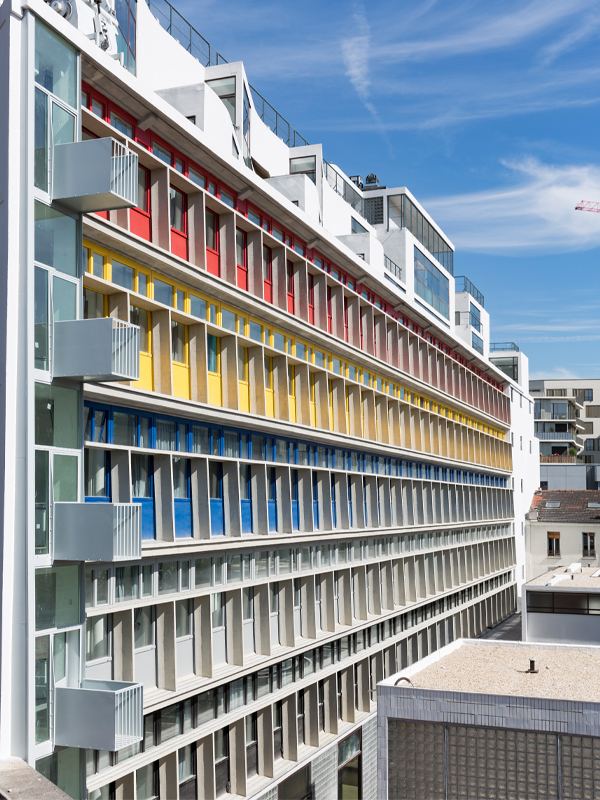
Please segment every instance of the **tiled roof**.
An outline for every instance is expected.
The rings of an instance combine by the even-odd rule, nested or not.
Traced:
[[[539,522],[588,522],[600,524],[600,507],[594,508],[588,508],[589,503],[600,503],[600,491],[594,490],[554,491],[550,490],[535,492],[530,511],[537,511]],[[546,503],[561,503],[558,508],[548,508]]]

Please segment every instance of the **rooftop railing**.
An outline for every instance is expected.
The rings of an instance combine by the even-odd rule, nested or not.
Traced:
[[[394,262],[386,255],[384,253],[384,265],[385,269],[389,272],[395,277],[402,281],[403,280],[402,273],[402,268]]]
[[[489,348],[490,352],[503,351],[514,351],[519,352],[519,348],[517,344],[513,342],[501,342],[497,343],[490,343]]]
[[[161,26],[204,66],[209,67],[229,63],[167,0],[147,0],[147,4]],[[254,87],[250,86],[256,111],[263,122],[290,147],[304,146],[310,144],[290,124]]]
[[[324,175],[328,184],[333,188],[335,192],[339,195],[358,213],[366,219],[365,215],[364,200],[352,183],[339,173],[333,165],[323,160]]]
[[[472,283],[466,276],[456,276],[455,281],[455,292],[467,292],[484,308],[484,296]]]

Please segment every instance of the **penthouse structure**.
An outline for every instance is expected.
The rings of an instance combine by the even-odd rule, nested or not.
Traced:
[[[376,798],[376,682],[459,637],[474,636],[515,610],[517,587],[514,519],[511,402],[504,374],[490,362],[487,317],[479,313],[478,341],[464,309],[484,307],[471,282],[454,284],[452,243],[405,187],[392,190],[349,178],[306,141],[249,85],[242,62],[227,63],[167,3],[7,0],[0,7],[0,249],[2,253],[1,418],[2,608],[0,710],[0,754],[21,756],[74,798],[138,800],[233,796],[263,798],[357,796]],[[531,438],[530,416],[523,416],[516,434]]]

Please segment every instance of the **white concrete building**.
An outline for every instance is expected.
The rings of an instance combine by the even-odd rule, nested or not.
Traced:
[[[347,789],[375,800],[376,682],[460,636],[475,636],[513,611],[517,601],[515,505],[527,492],[529,464],[511,442],[510,432],[530,441],[533,418],[520,408],[517,389],[489,359],[489,322],[481,295],[469,281],[454,279],[453,245],[406,188],[382,189],[372,179],[362,189],[302,138],[248,82],[242,63],[225,61],[167,2],[6,0],[0,7],[0,227],[2,332],[0,336],[0,512],[2,516],[2,619],[0,649],[0,756],[20,756],[75,798],[134,800],[234,797],[328,799]]]
[[[566,567],[557,567],[527,582],[522,589],[522,638],[524,642],[551,642],[559,644],[569,644],[600,645],[600,572],[596,566],[582,566],[582,562],[575,562]]]
[[[500,800],[530,797],[583,799],[597,796],[600,790],[600,695],[596,676],[600,665],[600,647],[483,640],[458,640],[378,683],[378,799],[383,800],[402,798],[406,800],[456,800],[467,797]]]
[[[600,567],[596,545],[597,538],[600,534],[600,491],[594,490],[573,491],[539,491],[535,493],[526,521],[526,573],[528,581],[537,577],[559,566],[567,566],[574,563],[580,563],[585,567]]]

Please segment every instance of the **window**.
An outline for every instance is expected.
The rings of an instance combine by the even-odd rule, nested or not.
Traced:
[[[593,451],[594,449],[594,439],[589,438],[585,440],[585,449],[588,451]]]
[[[436,310],[449,320],[449,281],[437,267],[415,246],[414,250],[415,284],[415,292]]]
[[[338,798],[345,800],[345,798],[358,798],[362,797],[362,765],[361,742],[361,729],[359,729],[338,744]]]
[[[584,402],[593,402],[593,389],[584,389]]]
[[[407,228],[416,238],[450,274],[453,274],[453,252],[451,248],[426,219],[406,195],[402,194],[400,198],[400,215],[398,220],[398,198],[390,198],[389,222]]]
[[[206,83],[220,98],[228,110],[232,123],[236,125],[236,110],[235,106],[236,88],[236,80],[235,76],[206,81]]]
[[[556,532],[548,532],[547,536],[548,552],[548,557],[560,557],[560,533]]]
[[[237,283],[238,287],[244,290],[248,291],[248,275],[247,252],[246,232],[236,228],[236,252],[237,274]]]
[[[220,276],[219,247],[219,216],[207,208],[205,215],[205,234],[207,253],[207,270],[213,275]]]
[[[582,533],[582,556],[585,558],[596,558],[595,539],[595,533]]]
[[[295,303],[294,280],[294,265],[292,261],[288,260],[287,263],[287,309],[290,314],[295,314]]]
[[[353,217],[351,217],[351,233],[354,234],[361,233],[365,233],[368,231]]]
[[[172,228],[184,234],[186,233],[186,197],[183,192],[172,186],[170,188],[170,224]]]
[[[264,294],[264,299],[268,302],[273,303],[272,271],[272,252],[270,248],[264,245],[263,244],[262,257],[263,272]]]
[[[316,183],[316,156],[307,156],[290,159],[290,174],[305,174],[314,183]]]
[[[475,351],[483,355],[483,340],[472,331],[472,346]]]

